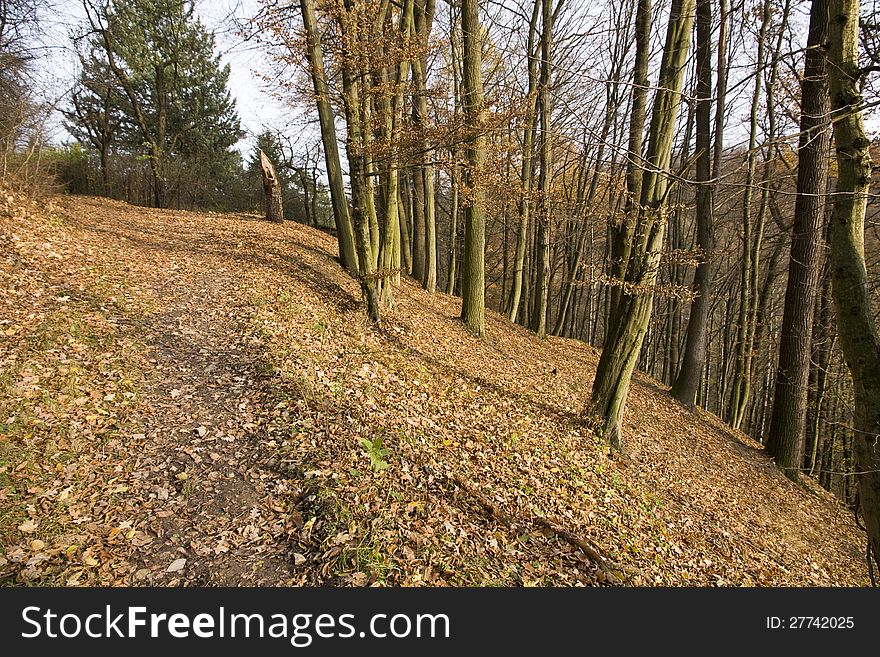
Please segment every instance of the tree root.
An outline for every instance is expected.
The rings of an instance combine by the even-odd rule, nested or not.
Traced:
[[[450,480],[467,493],[480,505],[489,516],[510,530],[520,533],[528,533],[524,530],[529,526],[535,527],[543,531],[548,531],[570,545],[577,548],[602,570],[608,582],[619,581],[619,577],[612,571],[623,569],[608,561],[601,553],[597,547],[587,540],[578,537],[547,519],[539,516],[534,516],[520,520],[514,518],[507,514],[498,506],[487,499],[468,482],[457,475],[450,475]]]

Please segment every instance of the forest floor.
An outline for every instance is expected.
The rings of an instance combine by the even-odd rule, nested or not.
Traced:
[[[429,295],[407,280],[396,290],[397,305],[378,330],[362,316],[357,283],[340,271],[333,237],[293,223],[273,226],[254,217],[151,210],[100,199],[61,197],[37,207],[0,203],[0,582],[21,585],[644,585],[867,585],[863,538],[850,511],[809,481],[801,487],[782,477],[757,443],[726,427],[714,415],[684,411],[659,383],[639,374],[633,384],[625,426],[626,457],[611,452],[581,421],[598,355],[586,344],[554,337],[545,342],[490,311],[485,341],[470,336],[457,319],[460,301],[442,294]]]

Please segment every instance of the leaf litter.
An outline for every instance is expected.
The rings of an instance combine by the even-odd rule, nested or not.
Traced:
[[[252,217],[145,209],[103,199],[67,197],[5,211],[0,220],[0,283],[7,292],[0,308],[0,580],[9,584],[112,585],[578,586],[582,585],[783,586],[867,584],[862,535],[842,504],[810,482],[798,487],[779,474],[759,445],[707,413],[686,413],[659,383],[639,374],[634,381],[625,424],[626,456],[615,455],[582,421],[599,353],[584,343],[554,337],[545,341],[489,311],[487,340],[476,339],[458,322],[459,300],[403,282],[380,330],[368,324],[360,308],[358,285],[339,269],[333,237],[297,224],[272,225]]]

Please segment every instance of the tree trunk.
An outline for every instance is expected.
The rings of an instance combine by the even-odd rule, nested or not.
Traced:
[[[111,196],[111,188],[109,166],[108,159],[109,161],[109,142],[102,144],[100,151],[100,164],[102,180],[102,191],[104,196],[109,197]]]
[[[519,202],[519,223],[513,269],[513,275],[508,315],[511,322],[516,322],[522,299],[524,283],[526,255],[529,234],[529,217],[531,205],[530,199],[533,168],[533,155],[537,101],[537,57],[535,52],[537,37],[537,24],[541,6],[541,0],[534,0],[528,35],[527,50],[528,66],[527,70],[528,84],[523,132],[523,155],[520,178],[521,188],[521,196]]]
[[[280,183],[273,164],[261,149],[259,153],[264,196],[264,206],[265,218],[269,221],[277,223],[283,223],[283,218],[282,191]]]
[[[457,276],[458,226],[458,221],[460,200],[459,185],[457,180],[458,174],[458,165],[454,163],[452,178],[452,198],[450,216],[449,241],[449,251],[446,293],[451,295],[454,293]],[[457,151],[453,156],[454,162],[457,155]]]
[[[711,130],[710,126],[712,77],[711,48],[712,31],[711,0],[698,0],[696,7],[696,52],[697,74],[695,119],[696,123],[696,178],[697,182],[696,215],[696,240],[701,259],[695,271],[692,289],[696,296],[691,304],[683,358],[670,394],[686,406],[693,409],[702,370],[706,359],[707,331],[712,289],[714,236],[714,202],[715,188],[710,167]],[[717,92],[718,102],[723,103],[722,77],[726,80],[721,71],[726,69],[726,12],[722,11],[719,21],[720,27],[718,49],[719,78]],[[723,131],[723,111],[716,119],[716,136]],[[716,139],[716,152],[720,141]],[[716,165],[715,176],[719,173]]]
[[[377,261],[381,300],[385,306],[391,306],[393,302],[392,285],[399,280],[399,271],[401,256],[401,242],[399,194],[399,159],[400,139],[403,121],[404,95],[404,85],[409,74],[410,60],[404,56],[395,68],[392,80],[387,69],[383,69],[379,79],[383,88],[391,82],[392,93],[390,98],[383,94],[376,102],[381,108],[385,153],[383,199],[383,229],[374,231],[378,239],[380,231],[382,235],[381,255]],[[399,31],[401,41],[405,42],[411,37],[413,30],[413,0],[405,0],[400,16]],[[380,250],[377,244],[377,255]]]
[[[628,151],[626,175],[626,199],[622,217],[613,217],[609,227],[610,261],[610,293],[608,318],[615,316],[617,305],[622,295],[622,283],[625,276],[634,235],[635,224],[638,216],[644,167],[642,157],[649,83],[648,77],[651,45],[650,41],[652,22],[652,0],[638,0],[635,21],[635,57],[628,143]],[[611,328],[606,325],[606,333]]]
[[[486,163],[485,109],[483,95],[482,70],[482,43],[478,11],[478,0],[462,0],[463,66],[463,103],[468,134],[466,143],[467,157],[466,183],[468,192],[465,208],[465,227],[462,269],[462,319],[469,330],[479,336],[485,335],[485,183],[482,178]]]
[[[310,177],[312,194],[310,196],[310,214],[314,226],[318,227],[322,224],[319,219],[317,208],[318,179],[315,166]]]
[[[423,245],[424,251],[420,281],[425,289],[432,293],[436,291],[437,271],[437,252],[434,179],[433,152],[427,144],[428,107],[426,85],[427,54],[414,58],[412,64],[412,77],[414,90],[413,105],[413,115],[421,161],[418,172],[414,174],[414,179],[421,179],[419,189],[422,193]],[[427,50],[429,37],[433,21],[434,0],[415,0],[415,28],[420,48]]]
[[[858,60],[860,2],[856,0],[829,0],[829,26],[828,75],[832,111],[835,118],[833,129],[837,157],[838,177],[830,228],[830,267],[833,278],[832,288],[841,345],[852,377],[854,402],[854,452],[861,508],[874,562],[880,569],[880,413],[880,337],[871,305],[864,252],[864,233],[867,196],[870,191],[872,166],[861,108],[863,102],[860,83],[862,76]]]
[[[412,236],[412,275],[420,284],[424,284],[426,273],[426,235],[425,212],[425,185],[421,167],[414,167],[410,169],[411,193],[412,204],[411,208],[413,225]]]
[[[541,340],[547,337],[547,320],[550,289],[550,222],[552,207],[550,194],[552,174],[551,94],[550,89],[552,74],[551,68],[553,23],[553,16],[551,0],[542,0],[541,72],[539,85],[540,91],[541,120],[540,187],[540,202],[538,215],[537,236],[538,247],[535,315],[533,319],[533,329]]]
[[[824,219],[824,196],[827,182],[830,135],[827,119],[829,112],[824,45],[827,38],[827,0],[813,0],[802,88],[798,173],[791,252],[780,341],[774,400],[766,448],[787,477],[798,480],[803,462],[813,316],[821,263],[821,251]]]
[[[412,274],[412,255],[410,233],[410,214],[409,209],[410,205],[407,194],[409,189],[405,170],[398,171],[399,178],[398,185],[398,204],[399,228],[401,235],[401,257],[403,270],[408,274]]]
[[[670,166],[675,127],[691,35],[695,0],[673,0],[651,120],[647,158],[648,167],[643,171],[638,219],[634,228],[626,277],[627,289],[620,297],[613,312],[592,390],[590,414],[598,418],[598,430],[614,447],[621,448],[621,423],[632,374],[642,346],[652,311],[653,290],[657,277],[664,230],[664,210],[669,182],[667,177]]]
[[[766,159],[761,184],[761,197],[753,234],[752,200],[758,152],[757,135],[759,124],[760,95],[764,80],[763,74],[766,57],[766,43],[772,15],[772,0],[764,0],[758,43],[754,87],[751,103],[749,141],[745,187],[742,210],[742,240],[743,244],[739,299],[740,303],[736,347],[735,370],[728,411],[728,421],[734,429],[740,428],[748,403],[752,379],[753,339],[757,317],[756,293],[759,273],[759,260],[763,235],[763,222],[768,196],[767,181],[769,166]],[[773,85],[767,84],[768,107],[772,107],[773,102],[769,95],[773,92]],[[773,140],[773,131],[771,126],[767,139]],[[773,60],[778,56],[778,48]]]
[[[316,218],[313,212],[313,206],[311,202],[311,195],[309,189],[310,178],[305,167],[301,167],[298,171],[297,175],[303,188],[303,208],[305,216],[305,224],[311,226],[317,226]]]
[[[307,42],[307,50],[320,125],[331,198],[331,202],[339,247],[340,260],[345,268],[353,274],[357,274],[359,270],[352,225],[339,156],[334,116],[330,101],[330,92],[327,84],[321,48],[320,34],[315,13],[314,0],[300,0],[304,26]]]
[[[353,65],[355,59],[350,52],[345,52],[342,70],[343,93],[347,125],[346,148],[350,176],[353,212],[353,224],[355,245],[359,267],[359,278],[363,298],[368,315],[373,322],[379,325],[381,316],[376,272],[373,267],[370,238],[369,211],[366,195],[370,190],[365,181],[367,173],[363,131],[370,128],[364,125],[361,98],[363,94],[358,83],[366,78]],[[347,6],[340,18],[343,32],[352,33],[352,28],[346,25],[350,17],[346,15],[349,10]]]
[[[809,451],[805,460],[805,465],[811,476],[815,475],[821,446],[820,433],[822,428],[823,410],[825,403],[831,352],[834,340],[832,335],[833,317],[831,294],[831,275],[826,266],[819,300],[818,314],[814,312],[814,326],[811,340],[813,353],[810,360],[814,363],[814,384],[811,388],[812,392],[812,409],[807,426],[808,430]]]
[[[454,145],[450,152],[452,163],[450,175],[452,190],[452,198],[450,215],[449,246],[446,293],[450,295],[454,294],[457,277],[458,257],[458,226],[460,193],[459,188],[460,173],[458,161],[459,155],[458,145]],[[460,76],[460,67],[458,59],[459,40],[457,35],[458,15],[453,4],[450,2],[450,44],[453,82],[453,121],[457,126],[459,118],[459,110],[461,99]]]

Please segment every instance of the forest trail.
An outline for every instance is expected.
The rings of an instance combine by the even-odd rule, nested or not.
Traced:
[[[476,340],[457,322],[459,299],[428,294],[406,280],[397,291],[397,306],[378,331],[363,318],[357,284],[338,269],[334,238],[297,224],[274,225],[245,216],[150,210],[99,199],[66,197],[0,219],[0,335],[0,576],[7,583],[86,585],[589,585],[606,582],[641,585],[866,585],[863,536],[848,510],[811,482],[800,488],[780,475],[759,445],[710,415],[686,413],[654,380],[636,376],[625,425],[626,459],[610,453],[581,420],[598,354],[584,343],[554,338],[545,341],[489,312],[486,340]],[[593,545],[610,565],[606,572],[565,536]]]

